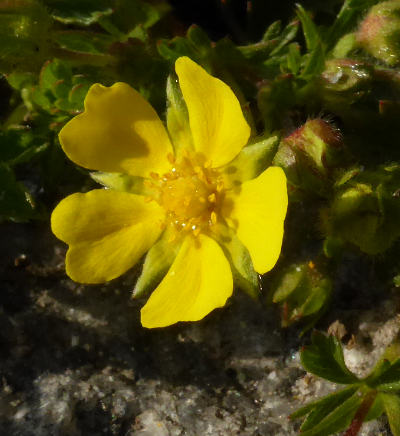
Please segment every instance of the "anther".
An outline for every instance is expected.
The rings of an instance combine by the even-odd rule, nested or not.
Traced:
[[[214,210],[213,212],[212,210],[211,215],[212,216],[210,216],[212,224],[214,224],[214,226],[217,222],[217,215]]]
[[[172,164],[176,163],[175,162],[175,157],[172,153],[168,153],[167,156],[168,161]]]
[[[213,193],[208,196],[208,201],[211,203],[216,203],[216,197],[215,193]]]

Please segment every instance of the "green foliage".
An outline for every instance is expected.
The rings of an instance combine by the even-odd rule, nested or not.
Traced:
[[[385,354],[368,376],[363,379],[358,379],[345,365],[342,348],[339,341],[333,336],[327,336],[319,332],[314,332],[312,336],[312,344],[301,351],[301,362],[305,369],[311,373],[335,383],[348,385],[345,389],[339,390],[305,406],[290,415],[292,419],[305,418],[301,426],[301,434],[307,436],[326,436],[337,433],[349,427],[347,434],[356,435],[363,422],[377,418],[385,412],[394,436],[400,435],[399,416],[400,398],[397,393],[400,389],[400,360],[397,346],[390,346]]]

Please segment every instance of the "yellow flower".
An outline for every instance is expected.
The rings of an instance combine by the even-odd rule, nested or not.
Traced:
[[[60,132],[60,141],[67,156],[78,165],[99,171],[93,177],[113,189],[97,189],[84,194],[75,193],[61,201],[53,212],[51,220],[52,230],[58,238],[69,244],[66,260],[66,272],[73,280],[83,283],[100,283],[116,278],[133,266],[148,252],[136,290],[141,292],[152,282],[159,283],[141,311],[142,325],[149,328],[166,326],[181,321],[200,320],[215,308],[223,306],[233,291],[233,275],[243,279],[267,272],[274,266],[280,254],[287,203],[286,180],[283,171],[275,166],[263,171],[258,167],[264,149],[258,144],[246,146],[250,135],[250,128],[245,120],[238,100],[226,84],[210,75],[186,56],[176,60],[175,67],[184,101],[179,111],[170,110],[167,121],[170,136],[154,110],[135,90],[125,83],[117,83],[110,87],[94,84],[85,98],[85,111],[68,122]],[[161,281],[160,274],[167,272]]]

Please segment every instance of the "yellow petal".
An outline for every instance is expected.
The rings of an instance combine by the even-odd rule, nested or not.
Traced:
[[[231,296],[233,288],[232,276],[229,263],[220,247],[213,239],[201,234],[197,238],[187,237],[184,241],[176,258],[166,276],[150,297],[147,303],[141,310],[141,322],[144,327],[151,328],[168,326],[179,321],[196,321],[201,319],[214,309],[225,305],[227,299]]]
[[[262,274],[273,268],[280,254],[283,235],[283,228],[287,207],[287,197],[286,178],[282,169],[278,167],[270,167],[255,179],[242,183],[240,192],[236,195],[233,191],[225,197],[223,208],[224,216],[235,229],[239,238],[249,251],[255,269],[258,273]]]
[[[117,83],[110,87],[94,84],[89,90],[85,100],[85,111],[68,122],[60,132],[59,137],[64,151],[71,160],[83,167],[108,172],[120,172],[138,176],[147,176],[150,171],[161,172],[167,171],[170,166],[165,156],[173,150],[168,135],[161,121],[152,107],[139,93],[125,83]]]
[[[162,225],[164,218],[164,212],[155,202],[146,203],[143,197],[128,193],[104,190],[92,190],[85,194],[76,193],[71,195],[60,202],[52,213],[51,222],[52,231],[60,239],[70,245],[66,258],[66,272],[73,280],[83,283],[99,283],[108,281],[121,275],[134,265],[147,250],[156,242],[162,231]]]
[[[209,75],[205,70],[187,57],[179,57],[176,62],[175,67],[179,80],[180,85],[189,113],[189,121],[194,143],[195,149],[205,155],[206,159],[211,161],[213,167],[219,167],[231,161],[240,151],[247,142],[250,134],[250,128],[245,120],[238,100],[230,87],[220,80]]]

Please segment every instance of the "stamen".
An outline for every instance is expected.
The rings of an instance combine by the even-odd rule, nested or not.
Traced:
[[[214,224],[214,226],[217,222],[217,215],[214,210],[212,213],[211,211],[211,216],[210,216],[212,224]]]
[[[155,180],[159,180],[160,178],[159,174],[154,172],[150,172],[150,177]]]
[[[171,153],[168,153],[167,156],[168,161],[172,164],[175,164],[176,158],[175,160],[175,156]]]
[[[210,194],[208,197],[208,201],[212,203],[216,203],[216,194],[214,193]]]

